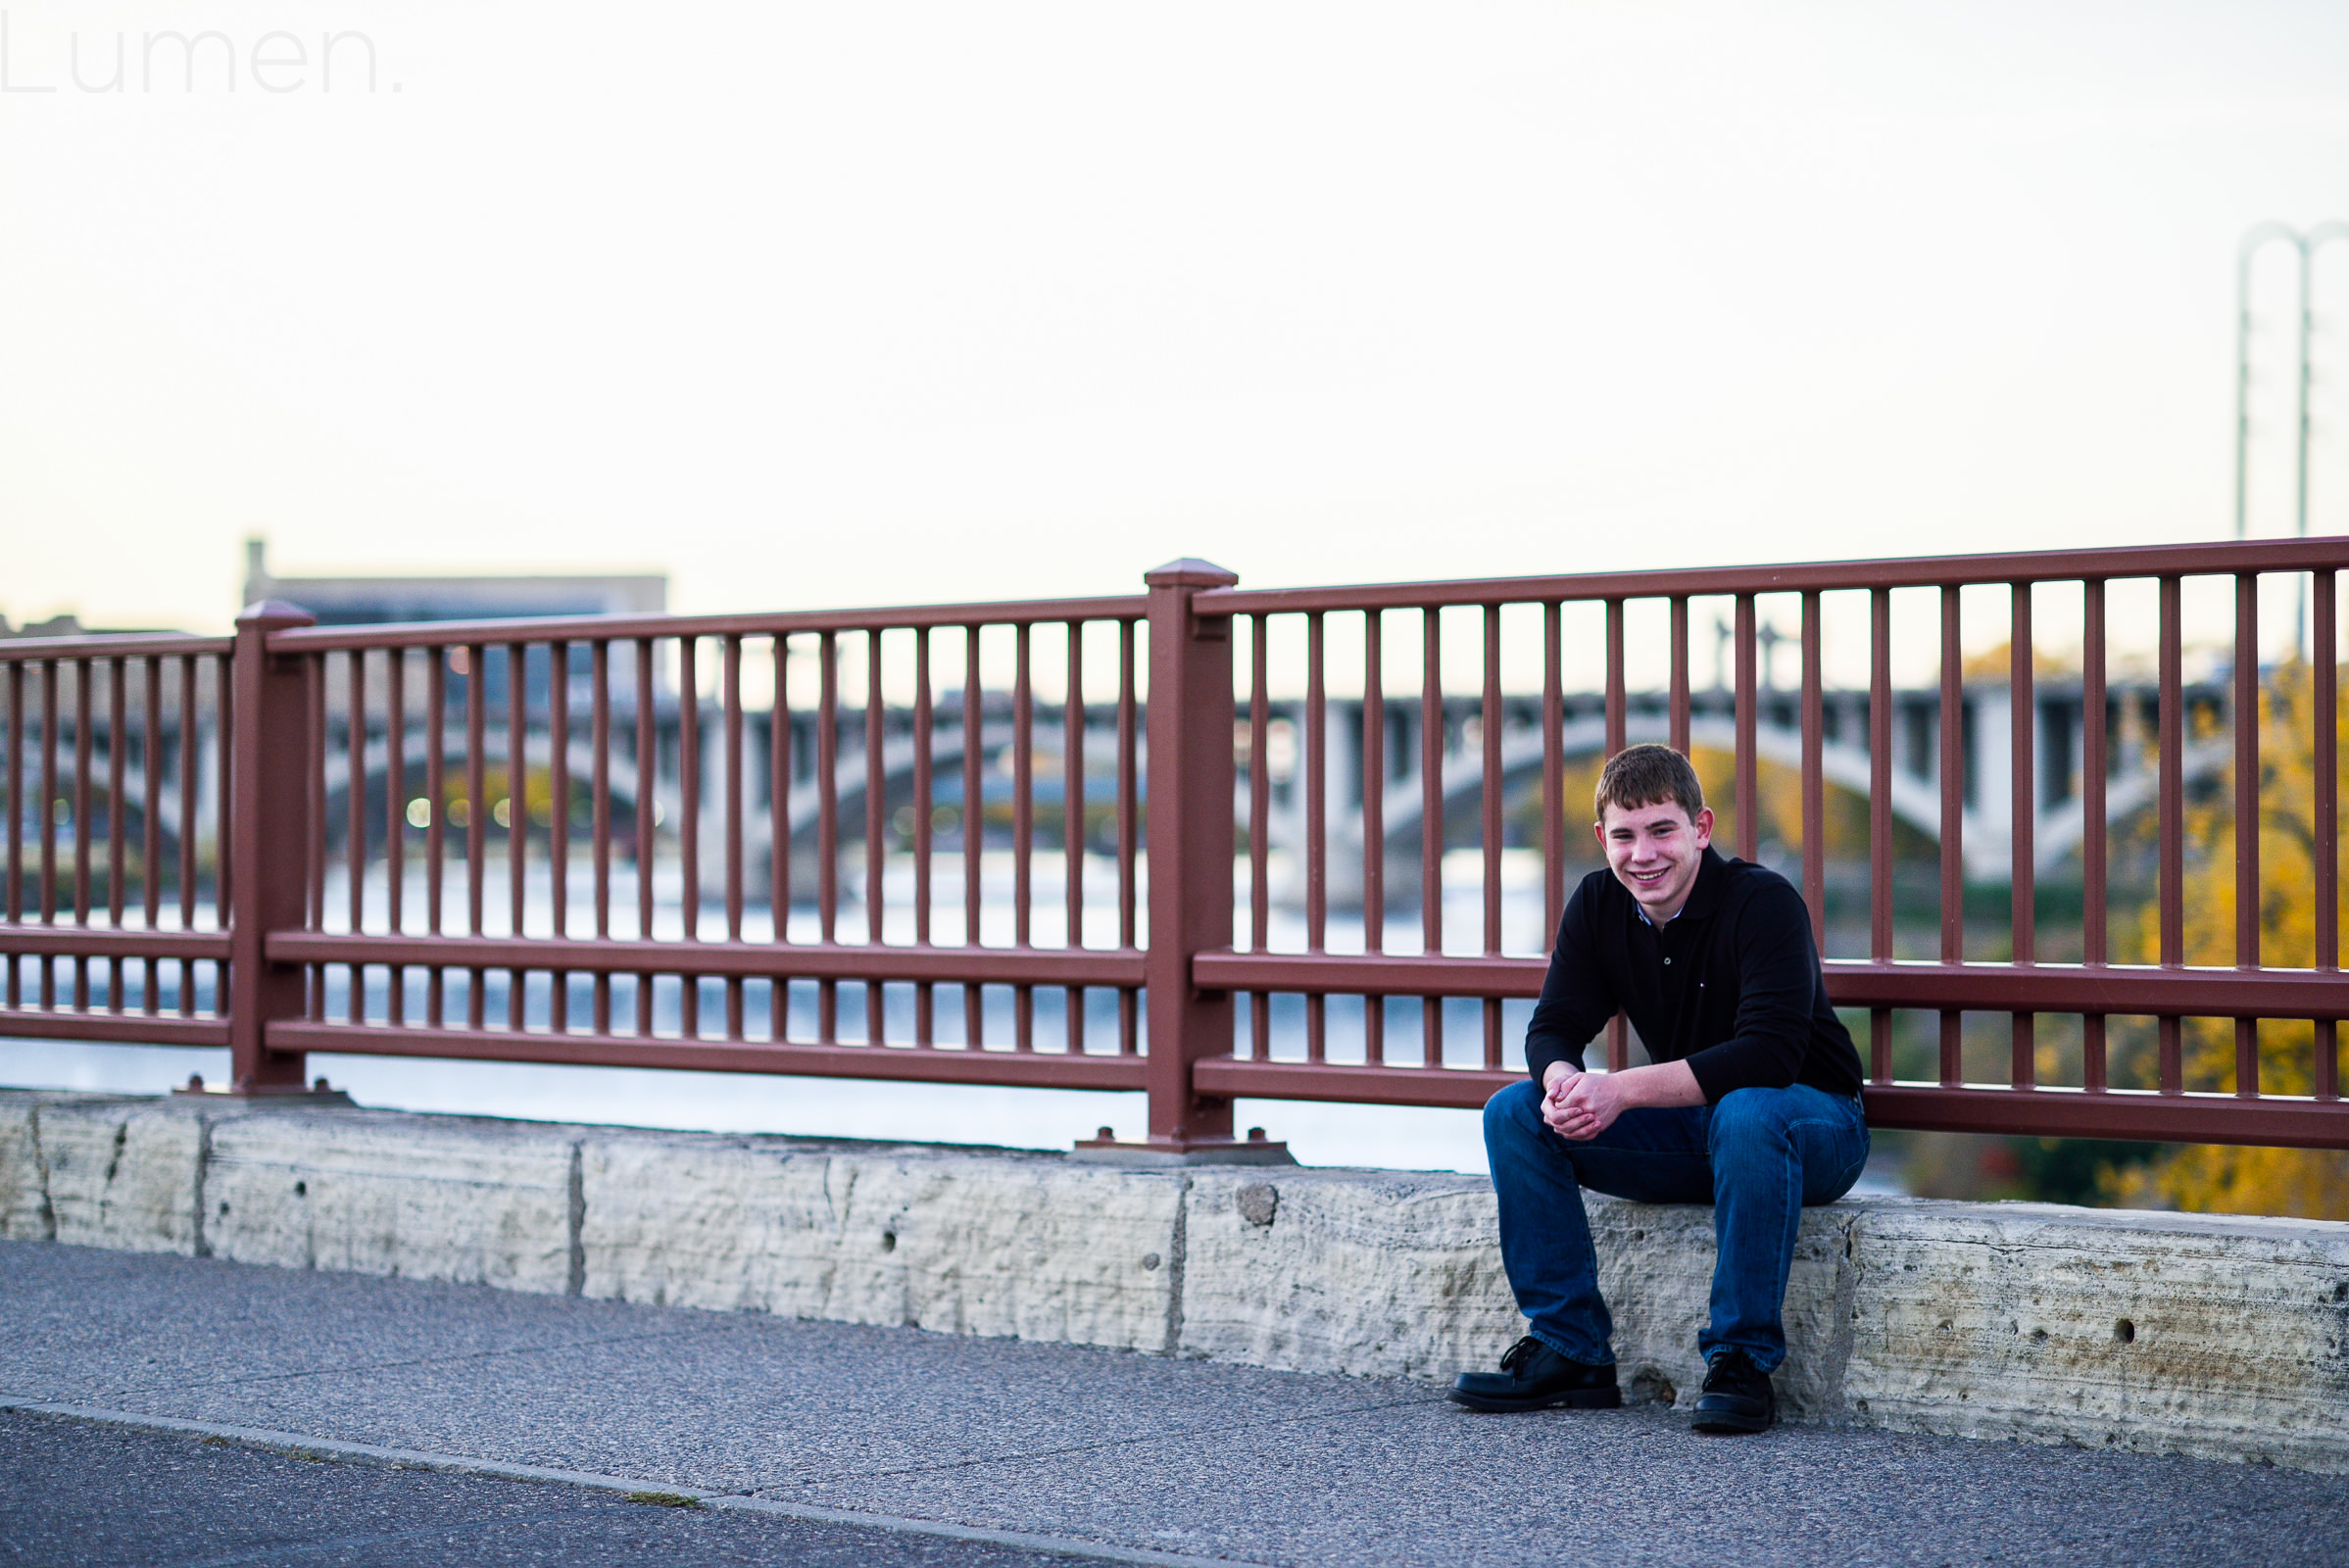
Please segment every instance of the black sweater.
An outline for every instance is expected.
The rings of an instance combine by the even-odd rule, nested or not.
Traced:
[[[1620,1007],[1655,1062],[1686,1058],[1709,1104],[1740,1087],[1786,1087],[1798,1081],[1835,1095],[1856,1096],[1863,1082],[1859,1058],[1846,1029],[1830,1005],[1805,906],[1792,884],[1765,867],[1721,856],[1708,846],[1686,906],[1661,931],[1648,924],[1632,896],[1608,869],[1593,872],[1580,883],[1565,909],[1545,983],[1529,1028],[1525,1054],[1535,1082],[1554,1060],[1582,1064],[1583,1050]]]

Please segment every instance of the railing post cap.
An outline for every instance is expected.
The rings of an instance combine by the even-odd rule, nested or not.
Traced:
[[[1238,574],[1207,562],[1194,558],[1182,558],[1145,573],[1145,583],[1151,588],[1182,587],[1199,587],[1208,588],[1233,586],[1240,580]]]
[[[311,612],[286,601],[265,600],[246,607],[238,614],[236,624],[241,627],[250,625],[269,630],[317,624],[317,617]]]

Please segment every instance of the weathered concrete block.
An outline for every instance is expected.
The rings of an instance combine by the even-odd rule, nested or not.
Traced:
[[[1614,1348],[1626,1397],[1657,1398],[1688,1408],[1694,1402],[1706,1370],[1696,1341],[1709,1319],[1711,1286],[1716,1257],[1713,1209],[1708,1205],[1650,1205],[1586,1194],[1601,1286],[1614,1320]],[[1774,1377],[1784,1417],[1797,1421],[1833,1418],[1850,1341],[1844,1311],[1855,1276],[1853,1228],[1859,1216],[1850,1204],[1804,1210],[1782,1314],[1788,1355]]]
[[[585,1294],[843,1321],[909,1325],[932,1330],[1150,1349],[1165,1349],[1170,1332],[1180,1178],[1102,1172],[1045,1157],[905,1150],[831,1150],[772,1141],[636,1135],[589,1140],[581,1152]]]
[[[585,1296],[720,1310],[758,1310],[791,1316],[823,1317],[837,1226],[829,1164],[821,1158],[796,1160],[788,1150],[764,1151],[746,1141],[684,1135],[638,1137],[598,1133],[582,1144],[580,1235]]]
[[[571,1283],[570,1221],[574,1129],[531,1123],[366,1111],[263,1109],[223,1117],[213,1128],[204,1191],[206,1231],[214,1255],[238,1261],[493,1285],[526,1292],[563,1293]]]
[[[43,1098],[24,1091],[0,1092],[0,1240],[55,1240],[55,1223],[48,1200],[46,1178],[41,1166],[37,1124]]]
[[[1494,1201],[1490,1184],[1480,1178],[1435,1173],[1210,1168],[1194,1172],[1185,1222],[1181,1353],[1286,1369],[1390,1376],[1448,1376],[1465,1366],[1490,1366],[1523,1330],[1494,1247]]]
[[[1957,1204],[1875,1199],[1866,1205],[1840,1416],[1873,1425],[1963,1436],[2010,1438],[2273,1462],[2336,1473],[2349,1468],[2349,1225],[2322,1222],[2083,1210],[2037,1204]]]
[[[70,1244],[137,1251],[198,1252],[203,1238],[193,1200],[202,1163],[205,1119],[191,1107],[169,1101],[74,1097],[38,1104],[29,1120],[49,1213],[51,1238]]]
[[[1198,1173],[1188,1214],[1181,1348],[1186,1353],[1295,1370],[1447,1378],[1461,1369],[1490,1367],[1525,1328],[1500,1264],[1494,1198],[1484,1178],[1428,1173],[1301,1170]],[[1630,1398],[1691,1401],[1704,1373],[1695,1339],[1707,1318],[1715,1248],[1709,1206],[1649,1205],[1586,1195],[1602,1288],[1613,1317],[1618,1375]],[[1833,1408],[1849,1338],[1836,1304],[1850,1296],[1852,1212],[1841,1208],[1807,1211],[1786,1302],[1790,1357],[1777,1380],[1789,1414],[1801,1419]]]

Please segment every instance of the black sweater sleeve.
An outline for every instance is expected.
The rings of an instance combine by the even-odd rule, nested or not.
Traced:
[[[1588,880],[1576,889],[1564,911],[1542,992],[1529,1024],[1526,1053],[1531,1078],[1540,1084],[1547,1065],[1562,1059],[1581,1069],[1584,1049],[1620,1007],[1616,988],[1603,969],[1595,939],[1596,899]]]
[[[1736,910],[1732,945],[1738,973],[1738,1001],[1732,1037],[1685,1057],[1710,1104],[1735,1090],[1749,1087],[1784,1088],[1794,1083],[1804,1063],[1811,1039],[1821,969],[1806,909],[1793,886],[1773,876]]]

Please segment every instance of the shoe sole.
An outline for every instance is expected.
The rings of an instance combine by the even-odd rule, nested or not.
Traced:
[[[1747,1416],[1725,1412],[1715,1412],[1696,1417],[1691,1422],[1691,1431],[1716,1435],[1746,1435],[1762,1432],[1774,1424],[1775,1412],[1757,1416]]]
[[[1467,1395],[1454,1391],[1446,1395],[1449,1400],[1466,1408],[1489,1413],[1521,1413],[1560,1406],[1583,1409],[1604,1409],[1621,1408],[1622,1400],[1619,1386],[1594,1389],[1573,1390],[1538,1397],[1515,1399]]]

